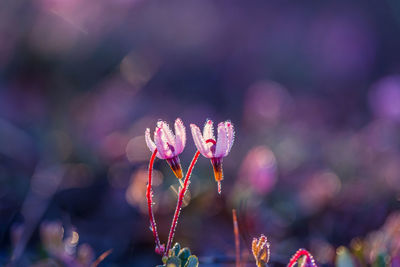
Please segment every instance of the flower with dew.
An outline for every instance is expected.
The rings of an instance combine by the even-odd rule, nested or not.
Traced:
[[[193,124],[190,125],[194,141],[197,148],[200,153],[205,157],[210,159],[213,167],[215,179],[218,184],[218,192],[221,193],[221,181],[223,180],[222,159],[229,154],[234,141],[234,128],[231,122],[229,121],[222,122],[218,124],[217,133],[218,131],[218,138],[216,139],[214,135],[213,124],[212,120],[207,120],[202,133],[197,125]]]
[[[185,146],[186,142],[186,133],[185,128],[181,119],[177,118],[174,125],[175,129],[175,136],[169,126],[165,121],[158,121],[156,128],[154,132],[154,143],[150,136],[150,129],[148,128],[146,129],[145,134],[146,143],[151,152],[154,152],[157,148],[157,152],[156,156],[161,159],[165,159],[173,171],[176,177],[180,179],[183,177],[182,169],[178,155],[182,152]]]
[[[262,234],[259,238],[253,238],[252,245],[252,251],[254,258],[255,258],[257,267],[262,267],[266,266],[269,261],[270,257],[270,248],[269,250],[270,245],[267,239],[267,237]]]

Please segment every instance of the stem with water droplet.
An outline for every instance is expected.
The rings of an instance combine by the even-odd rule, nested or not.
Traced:
[[[149,216],[151,227],[155,241],[156,247],[156,253],[157,251],[158,253],[161,248],[160,240],[158,235],[157,228],[156,224],[152,207],[153,202],[152,201],[152,175],[153,167],[155,159],[157,153],[157,149],[155,149],[151,157],[149,165],[148,176],[148,180],[146,196],[147,198]],[[162,253],[163,252],[159,253],[162,254]]]
[[[184,197],[188,187],[191,174],[194,166],[201,152],[197,151],[193,158],[188,170],[187,174],[186,174],[183,186],[179,192],[179,195],[176,208],[172,222],[168,238],[167,246],[165,250],[165,256],[168,256],[168,253],[172,243],[175,231],[183,202]]]
[[[299,249],[293,256],[290,260],[289,265],[288,263],[287,267],[293,267],[301,257],[306,256],[306,262],[305,266],[316,266],[314,267],[318,266],[316,265],[313,257],[307,250],[303,249]]]

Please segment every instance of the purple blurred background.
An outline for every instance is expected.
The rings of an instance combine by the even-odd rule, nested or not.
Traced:
[[[201,257],[234,257],[234,242],[231,213],[232,207],[238,210],[243,255],[247,255],[252,238],[264,234],[270,239],[272,259],[285,264],[298,247],[310,249],[320,264],[331,264],[337,246],[350,244],[355,237],[363,237],[382,226],[388,216],[400,207],[400,4],[397,0],[311,1],[232,1],[62,0],[3,0],[0,4],[0,263],[7,263],[11,258],[22,266],[28,266],[43,258],[43,235],[40,230],[42,222],[57,221],[62,223],[65,233],[79,233],[79,243],[88,243],[96,256],[109,249],[114,249],[102,266],[153,266],[160,263],[150,231],[145,201],[146,173],[150,152],[143,141],[145,128],[154,128],[159,118],[172,124],[176,117],[181,117],[187,127],[188,143],[180,159],[186,170],[195,151],[188,124],[203,125],[207,117],[217,122],[229,119],[235,125],[236,139],[230,155],[224,159],[223,195],[218,197],[209,160],[200,158],[193,173],[188,206],[183,209],[175,239]],[[177,181],[165,162],[157,161],[155,167],[155,207],[161,237],[165,243],[176,200]],[[205,264],[200,266],[232,266],[227,264]]]

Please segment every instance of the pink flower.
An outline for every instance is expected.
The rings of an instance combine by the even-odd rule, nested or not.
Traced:
[[[197,125],[191,124],[191,129],[194,141],[197,148],[201,154],[205,157],[210,159],[213,166],[214,171],[215,179],[220,185],[220,181],[223,180],[222,162],[222,158],[228,155],[230,151],[233,144],[234,138],[234,129],[232,123],[229,121],[222,122],[218,124],[218,137],[216,141],[213,129],[213,123],[211,120],[207,120],[203,130],[203,135]]]
[[[178,155],[182,152],[185,146],[186,142],[186,135],[185,128],[181,119],[177,118],[174,125],[175,129],[175,135],[173,134],[168,125],[165,121],[158,121],[157,126],[154,132],[154,142],[151,140],[149,128],[146,129],[145,134],[146,143],[149,148],[151,152],[154,152],[157,148],[157,152],[156,156],[161,159],[165,159],[170,166],[177,178],[181,179],[183,176],[182,170],[180,162]]]

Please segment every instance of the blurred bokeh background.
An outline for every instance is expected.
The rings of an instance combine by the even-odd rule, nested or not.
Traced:
[[[395,214],[399,206],[400,194],[400,3],[395,0],[266,1],[208,0],[169,1],[135,0],[4,0],[0,2],[0,264],[12,261],[20,266],[30,266],[49,257],[78,257],[89,261],[109,249],[114,249],[102,266],[153,266],[160,263],[149,228],[145,197],[147,166],[151,154],[144,142],[144,128],[154,128],[158,118],[172,123],[179,116],[188,128],[191,122],[202,126],[207,118],[217,122],[230,119],[236,127],[236,139],[230,155],[224,160],[223,194],[218,196],[210,162],[202,156],[194,169],[187,201],[174,238],[204,260],[229,259],[235,254],[231,210],[238,209],[242,249],[245,257],[252,238],[263,233],[270,239],[272,258],[277,263],[286,263],[299,246],[309,249],[320,264],[332,264],[337,246],[379,241],[377,245],[366,248],[366,261],[382,250],[397,255],[399,251],[386,243],[384,225],[388,217],[392,218],[392,227],[399,230],[400,220]],[[161,239],[165,242],[176,201],[177,180],[165,162],[158,160],[155,165],[155,207]],[[188,130],[188,143],[180,158],[184,168],[188,167],[196,148]],[[205,264],[201,266],[232,266],[225,263]],[[57,243],[60,233],[65,235],[64,244]]]

